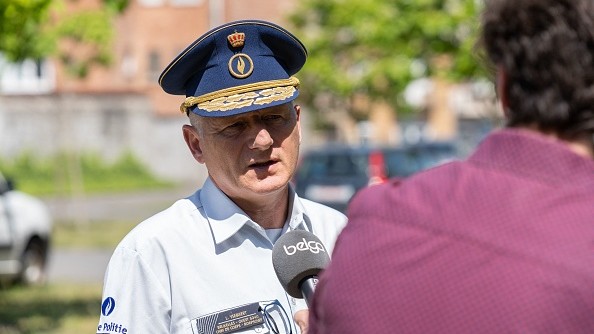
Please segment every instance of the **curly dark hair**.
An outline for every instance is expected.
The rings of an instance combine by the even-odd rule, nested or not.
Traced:
[[[556,133],[560,138],[573,139],[581,136],[594,134],[594,0],[486,0],[482,19],[482,33],[480,43],[493,64],[504,68],[507,75],[506,95],[508,100],[508,125],[512,127],[517,126],[536,125],[541,131]]]

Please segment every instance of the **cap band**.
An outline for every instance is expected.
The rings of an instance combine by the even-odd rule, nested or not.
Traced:
[[[268,104],[272,102],[286,99],[292,96],[299,85],[299,80],[293,77],[286,79],[266,81],[228,88],[210,93],[197,97],[193,96],[187,97],[180,107],[180,111],[185,114],[189,112],[191,107],[195,106],[207,112],[226,111],[249,106],[253,104],[260,105]]]

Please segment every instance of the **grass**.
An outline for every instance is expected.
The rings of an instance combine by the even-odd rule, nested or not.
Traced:
[[[0,288],[0,334],[66,334],[95,333],[99,318],[101,301],[102,283],[86,284],[57,283],[38,287],[31,287],[15,286]],[[79,226],[71,224],[59,223],[54,226],[52,246],[56,248],[95,249],[113,249],[128,231],[134,227],[137,222],[111,221],[109,222],[97,222]]]
[[[102,284],[99,282],[95,284],[81,284],[59,283],[36,287],[15,286],[0,288],[0,334],[67,334],[94,333],[99,320],[101,300]],[[54,226],[52,246],[56,248],[91,249],[113,249],[126,233],[134,227],[137,222],[115,221],[110,221],[81,225],[59,223]]]
[[[0,286],[0,334],[62,334],[95,333],[100,314],[102,283],[92,284],[53,283],[38,287],[10,286]],[[104,193],[123,192],[138,189],[170,188],[172,183],[157,179],[152,175],[130,155],[125,155],[115,163],[108,164],[91,155],[80,157],[76,167],[80,169],[82,178],[79,185],[88,193]],[[69,177],[69,157],[59,156],[46,160],[37,159],[34,154],[23,154],[20,158],[7,161],[0,160],[0,170],[15,179],[17,188],[34,195],[61,195],[71,192],[73,178]],[[139,221],[106,221],[79,225],[66,222],[56,222],[52,235],[52,248],[57,249],[114,249],[117,244]]]
[[[144,189],[161,189],[173,186],[172,182],[158,178],[130,152],[125,152],[116,160],[112,162],[105,161],[96,154],[90,152],[80,156],[70,153],[61,153],[48,157],[40,157],[32,152],[22,152],[19,156],[8,159],[0,157],[0,171],[15,184],[16,188],[33,195],[42,196],[61,196],[80,191],[87,193],[105,193]]]
[[[52,246],[56,248],[113,249],[117,244],[138,222],[116,221],[108,222],[94,222],[89,224],[79,225],[63,223],[59,223],[54,226],[53,235]]]
[[[0,290],[0,334],[64,334],[95,333],[99,318],[101,301],[101,284],[83,285],[50,285],[38,287],[25,287],[17,286]]]

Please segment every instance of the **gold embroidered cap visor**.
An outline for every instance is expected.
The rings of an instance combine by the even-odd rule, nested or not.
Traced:
[[[197,39],[173,60],[165,69],[159,79],[159,83],[166,93],[187,96],[180,109],[185,113],[192,112],[205,117],[222,117],[234,115],[290,102],[298,96],[299,80],[292,76],[301,69],[307,57],[307,51],[301,42],[284,28],[270,22],[255,20],[245,20],[228,23],[213,29]]]

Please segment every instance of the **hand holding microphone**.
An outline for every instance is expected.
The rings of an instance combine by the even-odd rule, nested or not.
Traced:
[[[295,298],[303,298],[309,307],[318,280],[318,274],[329,264],[330,258],[327,250],[318,237],[308,231],[300,230],[295,230],[286,233],[278,239],[273,248],[272,255],[273,266],[277,276],[282,286],[289,295]]]

